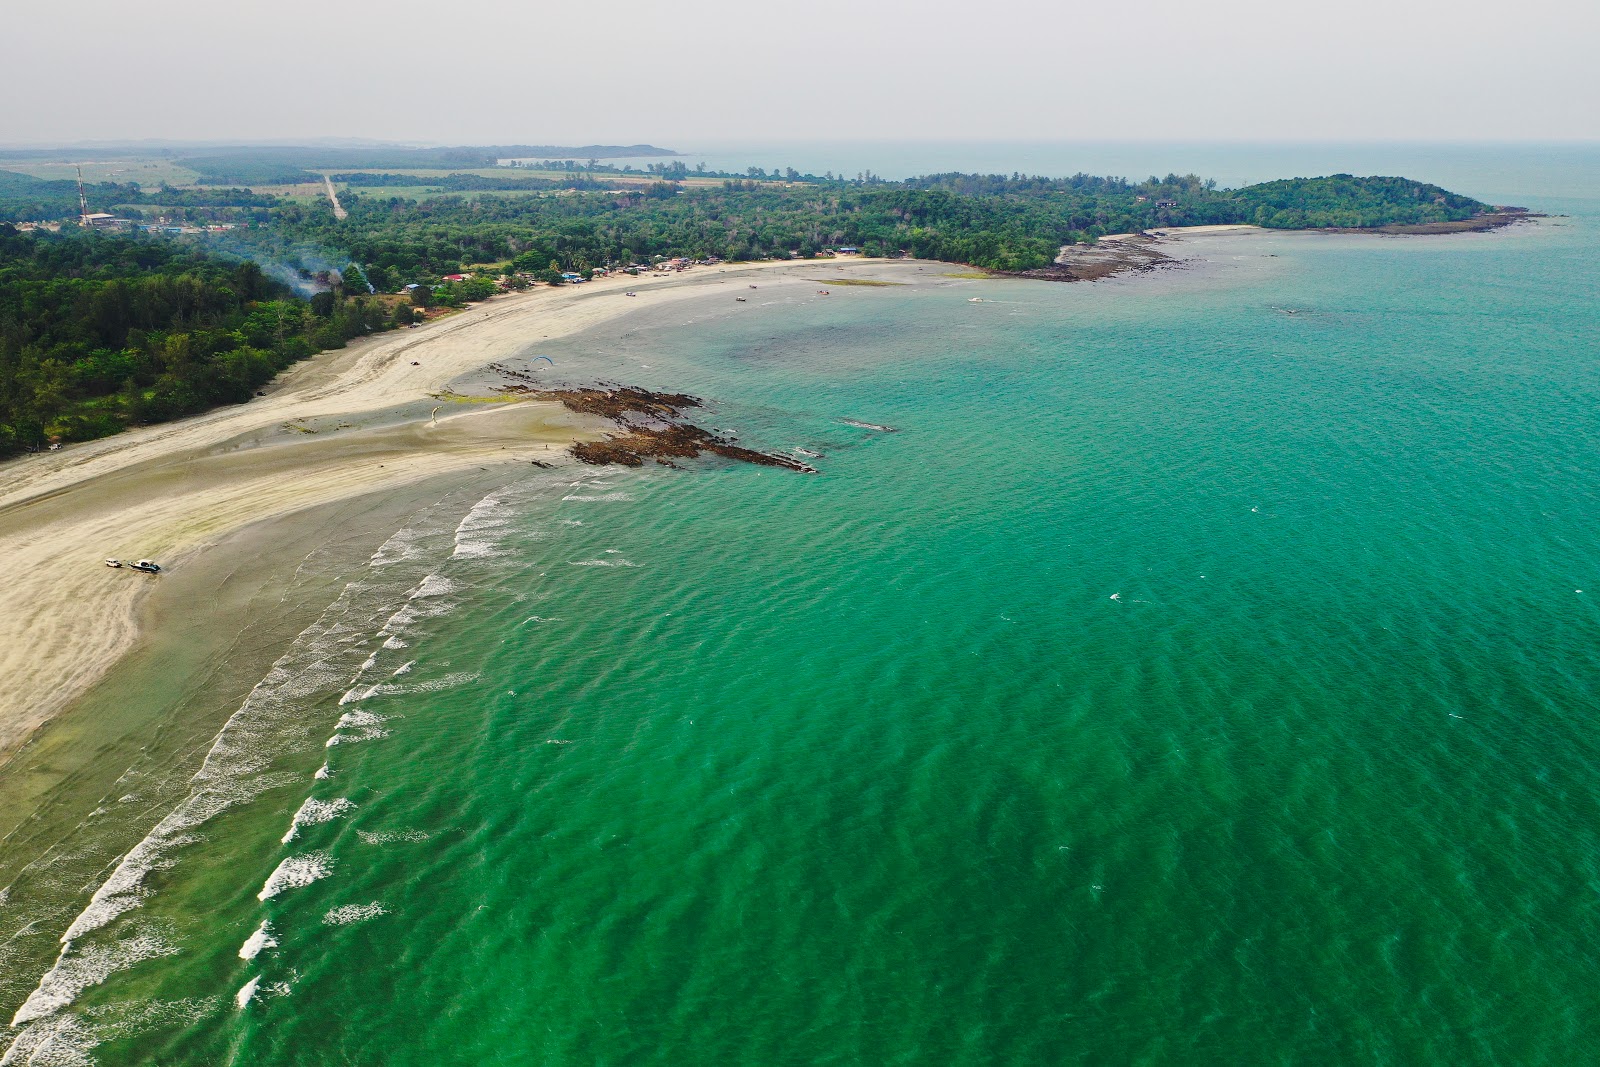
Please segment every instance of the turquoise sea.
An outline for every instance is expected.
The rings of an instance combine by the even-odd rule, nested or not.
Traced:
[[[694,392],[744,444],[821,453],[819,477],[738,465],[514,472],[488,494],[450,495],[414,513],[282,657],[210,747],[167,773],[196,780],[159,809],[109,793],[79,835],[126,808],[152,833],[124,859],[65,889],[75,945],[50,974],[8,975],[23,1010],[6,1063],[201,1064],[1570,1064],[1595,1057],[1600,918],[1600,173],[1506,150],[1485,164],[1444,156],[1415,176],[1564,216],[1494,234],[1402,239],[1285,235],[1196,239],[1189,268],[1087,285],[967,280],[903,267],[899,286],[693,300],[535,346],[567,374]]]

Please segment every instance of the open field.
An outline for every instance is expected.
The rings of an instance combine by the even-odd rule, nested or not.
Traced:
[[[81,165],[85,183],[113,182],[118,183],[136,182],[144,189],[154,189],[166,184],[176,187],[192,186],[198,176],[196,172],[165,159],[132,159],[103,161],[49,161],[0,159],[0,169],[24,174],[46,180],[76,180],[75,167]]]

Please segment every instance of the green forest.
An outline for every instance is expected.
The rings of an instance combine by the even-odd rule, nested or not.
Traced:
[[[164,239],[71,231],[60,234],[22,233],[0,223],[0,456],[55,441],[85,440],[112,434],[130,425],[163,421],[221,404],[242,402],[289,364],[323,349],[342,347],[349,338],[391,325],[390,315],[378,301],[331,292],[309,300],[297,299],[287,286],[268,279],[254,261],[222,259]]]
[[[244,399],[291,362],[364,333],[412,320],[411,303],[453,306],[535,283],[562,284],[561,273],[649,264],[666,257],[739,261],[816,256],[845,245],[874,256],[910,256],[1005,272],[1029,271],[1052,264],[1062,246],[1117,233],[1186,225],[1248,223],[1279,229],[1364,228],[1467,220],[1492,210],[1481,202],[1405,178],[1337,176],[1287,179],[1230,190],[1189,174],[1141,181],[1083,175],[1062,178],[948,173],[900,181],[759,172],[719,176],[673,163],[651,164],[649,179],[591,162],[562,171],[411,175],[386,170],[340,174],[346,218],[336,219],[325,197],[277,196],[240,187],[95,184],[87,188],[90,208],[132,219],[228,223],[228,232],[180,236],[15,229],[5,221],[76,219],[77,184],[0,171],[0,454],[94,437]],[[317,158],[265,152],[203,161],[211,178],[244,177],[253,166],[305,178],[312,164],[350,163],[350,155]],[[504,149],[432,150],[427,162],[478,162]],[[362,160],[393,164],[395,156],[374,152]]]
[[[905,182],[797,183],[731,179],[703,186],[660,181],[601,192],[523,197],[451,195],[422,198],[365,196],[353,189],[343,199],[350,218],[338,222],[322,204],[282,208],[276,240],[333,247],[397,281],[419,281],[484,263],[513,262],[520,271],[557,263],[566,271],[641,261],[657,255],[750,260],[789,255],[809,256],[845,244],[871,255],[905,254],[1007,272],[1034,269],[1051,263],[1062,245],[1092,241],[1102,235],[1170,226],[1249,222],[1273,228],[1362,227],[1469,219],[1487,207],[1434,186],[1393,178],[1297,179],[1227,191],[1189,175],[1136,183],[1100,178],[1043,179],[940,175]]]

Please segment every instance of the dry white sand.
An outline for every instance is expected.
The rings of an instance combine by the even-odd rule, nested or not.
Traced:
[[[1273,232],[1252,224],[1214,224],[1177,227],[1165,227],[1146,231],[1153,236],[1168,237],[1178,237],[1211,236],[1229,234],[1264,233]]]
[[[602,425],[549,403],[450,405],[437,419],[306,436],[283,428],[301,420],[375,412],[429,399],[454,378],[544,339],[570,334],[629,311],[726,288],[745,289],[750,270],[795,269],[797,284],[814,284],[811,268],[837,272],[841,263],[774,263],[728,268],[695,268],[664,280],[622,277],[498,298],[457,315],[316,357],[281,375],[264,398],[0,466],[0,557],[6,568],[5,610],[0,613],[0,755],[8,752],[104,674],[137,640],[140,599],[158,578],[103,566],[103,558],[152,558],[170,568],[256,521],[461,470],[549,456],[579,436],[599,433]]]
[[[1268,232],[1264,228],[1250,224],[1214,224],[1204,225],[1153,228],[1139,233],[1127,233],[1104,235],[1097,241],[1110,242],[1156,237],[1164,237],[1175,238],[1258,232]]]

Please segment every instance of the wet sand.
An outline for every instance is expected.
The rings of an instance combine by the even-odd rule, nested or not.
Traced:
[[[752,274],[783,270],[793,284],[814,285],[813,273],[873,268],[873,260],[702,267],[663,279],[623,277],[502,297],[417,329],[387,334],[314,358],[288,371],[254,401],[0,466],[0,557],[8,562],[7,610],[0,613],[0,755],[10,757],[30,734],[84,693],[136,645],[151,592],[225,546],[234,533],[266,520],[453,477],[466,478],[556,455],[573,442],[598,437],[610,424],[550,402],[473,404],[438,400],[450,382],[496,359],[514,356],[540,341],[585,329],[623,314],[721,290],[744,290]],[[157,577],[104,567],[103,558],[157,559],[169,572]]]

